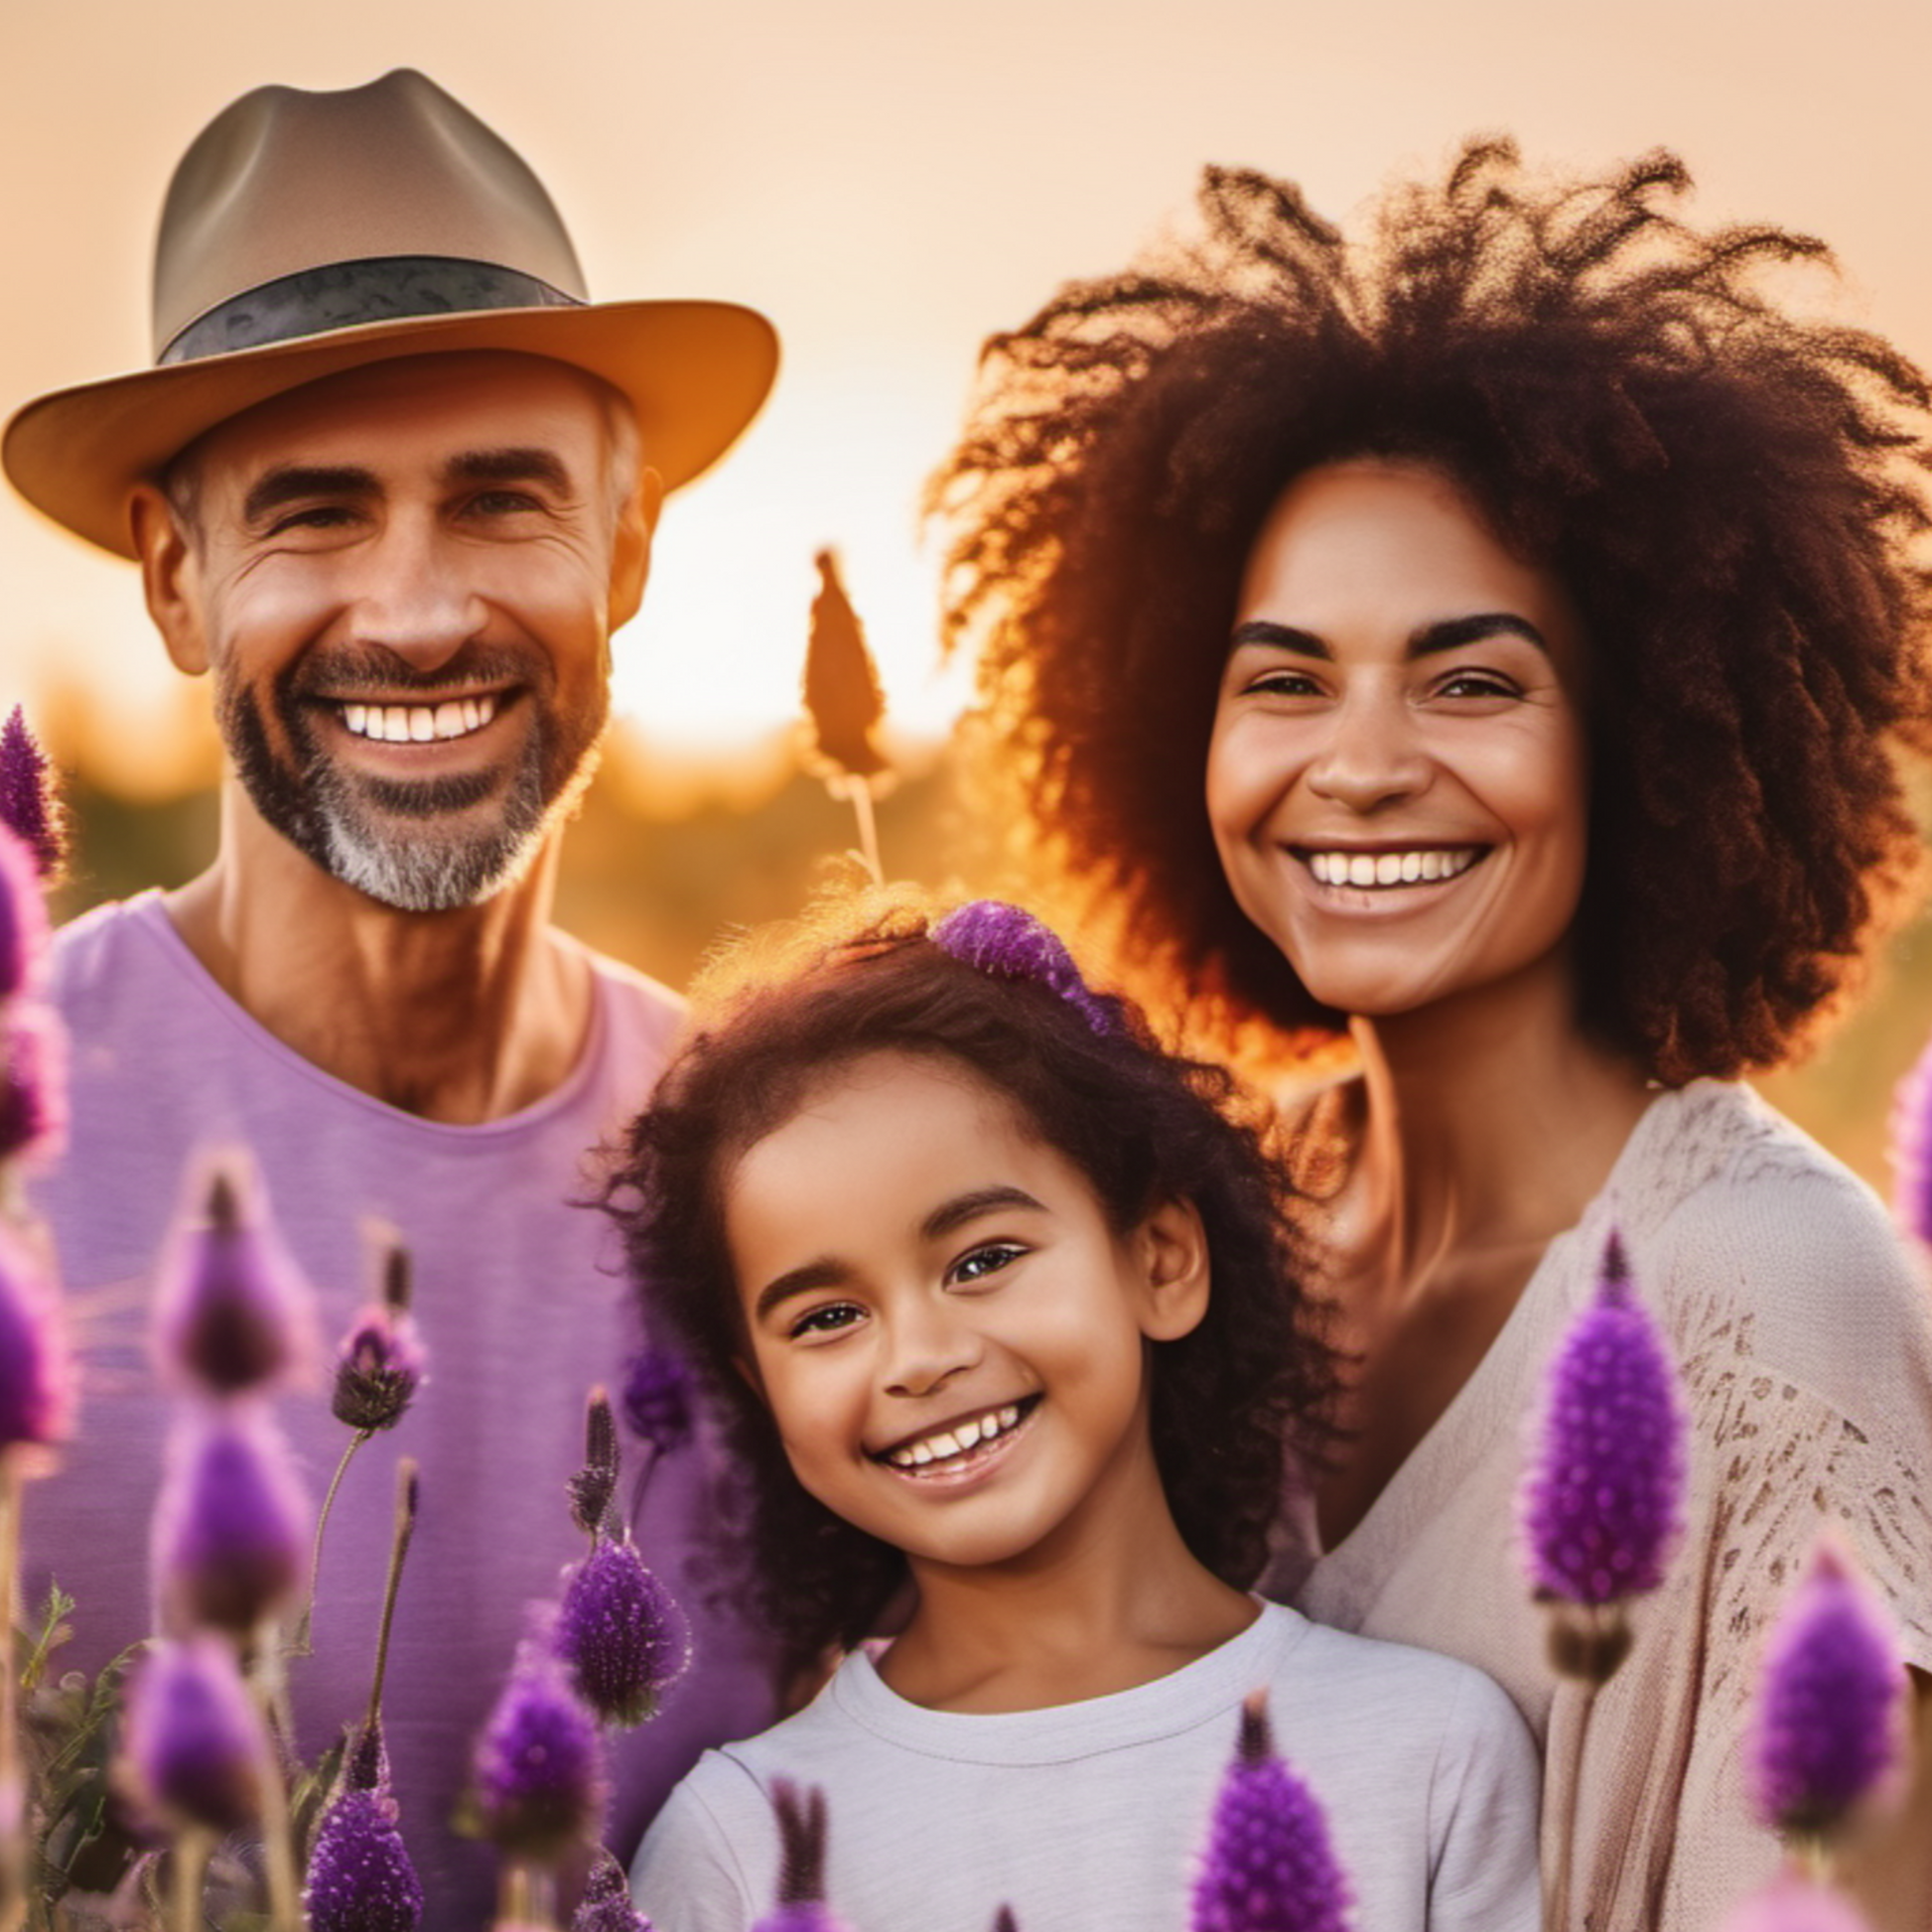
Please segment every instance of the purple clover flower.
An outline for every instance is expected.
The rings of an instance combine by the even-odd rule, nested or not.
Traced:
[[[8,1006],[0,1030],[0,1161],[18,1161],[35,1167],[53,1162],[65,1149],[68,1120],[66,1103],[67,1035],[55,1012],[34,1002],[19,999]]]
[[[313,1353],[315,1318],[312,1292],[286,1253],[261,1202],[250,1162],[236,1155],[218,1163],[191,1189],[192,1206],[177,1224],[155,1293],[154,1346],[163,1374],[221,1396],[263,1389],[306,1373]]]
[[[425,1357],[418,1330],[409,1311],[409,1266],[407,1250],[393,1243],[384,1255],[382,1298],[361,1311],[338,1350],[331,1412],[345,1425],[362,1433],[392,1429],[401,1419],[425,1377]]]
[[[170,1468],[156,1512],[153,1551],[157,1598],[164,1626],[178,1628],[213,1627],[244,1637],[301,1589],[307,1571],[308,1509],[285,1444],[265,1415],[236,1407],[186,1418],[170,1447]]]
[[[1106,1035],[1120,1031],[1119,1011],[1114,1002],[1091,991],[1061,940],[1048,926],[1021,907],[996,899],[979,899],[960,905],[932,926],[929,939],[943,951],[990,976],[1034,981],[1051,990],[1079,1012],[1095,1034]]]
[[[39,871],[33,852],[15,833],[0,824],[0,1000],[12,999],[30,988],[38,976],[48,939],[48,919]]]
[[[815,1787],[802,1795],[787,1779],[773,1779],[770,1796],[780,1836],[781,1854],[774,1908],[756,1922],[751,1932],[846,1932],[845,1925],[826,1904],[824,1876],[828,1819],[824,1791]]]
[[[398,1809],[391,1791],[387,1758],[378,1725],[371,1724],[359,1733],[345,1759],[342,1784],[320,1819],[310,1856],[304,1899],[309,1932],[416,1932],[424,1911],[424,1892],[397,1829]]]
[[[533,1637],[520,1644],[511,1673],[478,1740],[474,1768],[477,1797],[486,1837],[514,1857],[551,1861],[577,1841],[597,1836],[605,1801],[601,1744],[595,1717],[569,1686],[563,1667],[543,1640]]]
[[[1685,1426],[1673,1363],[1653,1320],[1635,1299],[1621,1242],[1613,1231],[1605,1244],[1596,1299],[1573,1320],[1548,1371],[1546,1409],[1540,1441],[1525,1476],[1519,1507],[1534,1584],[1544,1595],[1594,1608],[1657,1587],[1680,1525],[1685,1472]]]
[[[140,1809],[166,1826],[201,1825],[223,1834],[243,1828],[259,1818],[266,1779],[274,1775],[268,1736],[243,1681],[232,1646],[216,1636],[201,1634],[182,1642],[158,1641],[136,1669],[125,1694],[122,1750],[128,1778]]]
[[[628,1726],[650,1718],[662,1693],[687,1669],[691,1653],[687,1622],[667,1588],[645,1565],[632,1544],[608,1538],[599,1542],[583,1562],[569,1570],[553,1636],[556,1653],[571,1674],[578,1692],[604,1722]]]
[[[1839,1540],[1828,1532],[1818,1541],[1808,1569],[1775,1621],[1767,1642],[1750,1742],[1753,1800],[1769,1828],[1819,1837],[1829,1832],[1881,1782],[1898,1759],[1900,1720],[1905,1681],[1899,1638],[1884,1607],[1873,1596]]]
[[[63,1440],[69,1431],[73,1403],[72,1374],[61,1309],[44,1275],[17,1237],[0,1227],[0,1451],[18,1445],[47,1447]]]
[[[60,812],[47,758],[28,727],[22,707],[16,704],[0,733],[0,823],[13,832],[33,856],[39,876],[48,881],[60,871],[65,855]]]
[[[1347,1932],[1348,1889],[1329,1843],[1326,1823],[1315,1799],[1290,1767],[1273,1752],[1264,1694],[1257,1692],[1244,1703],[1235,1759],[1222,1779],[1193,1890],[1189,1932]]]
[[[1762,1891],[1751,1894],[1723,1920],[1719,1932],[1871,1932],[1866,1919],[1848,1899],[1832,1888],[1794,1873],[1785,1873]]]
[[[621,1398],[625,1418],[633,1434],[659,1456],[674,1453],[690,1440],[695,1422],[691,1371],[681,1353],[648,1343],[629,1362]]]
[[[1932,1040],[1928,1040],[1917,1061],[1895,1086],[1889,1118],[1889,1154],[1893,1174],[1893,1208],[1897,1223],[1920,1242],[1932,1244]]]
[[[570,1932],[653,1932],[649,1919],[633,1905],[623,1867],[607,1849],[600,1847],[577,1910],[571,1921]]]

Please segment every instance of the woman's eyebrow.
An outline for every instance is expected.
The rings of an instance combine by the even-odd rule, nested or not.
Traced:
[[[1526,641],[1548,656],[1549,645],[1543,633],[1527,620],[1513,613],[1495,612],[1477,614],[1436,621],[1418,628],[1409,639],[1407,654],[1412,659],[1456,648],[1497,635],[1514,635]]]
[[[1313,633],[1268,620],[1252,619],[1237,624],[1229,640],[1229,653],[1245,645],[1259,644],[1324,660],[1332,660],[1332,653],[1326,642]]]

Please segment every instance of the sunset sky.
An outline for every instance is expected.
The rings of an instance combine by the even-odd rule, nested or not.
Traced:
[[[335,0],[323,9],[196,0],[166,6],[11,0],[0,46],[0,222],[10,313],[0,336],[0,404],[146,361],[148,251],[164,181],[186,143],[223,102],[257,82],[345,87],[397,65],[420,66],[517,145],[558,199],[598,296],[728,296],[765,309],[785,337],[785,361],[771,405],[734,457],[668,508],[646,611],[620,641],[619,708],[666,759],[692,759],[766,736],[792,713],[816,546],[840,545],[903,731],[942,732],[962,685],[933,666],[932,560],[916,546],[916,491],[955,428],[981,338],[1024,317],[1065,276],[1115,267],[1162,222],[1181,218],[1203,161],[1252,164],[1301,180],[1318,209],[1344,217],[1393,173],[1436,169],[1464,133],[1506,129],[1540,162],[1595,168],[1663,142],[1691,161],[1707,215],[1772,219],[1825,235],[1844,263],[1840,309],[1932,358],[1932,174],[1923,139],[1932,8],[1867,0],[1648,0],[1616,8],[1560,1],[1186,0],[1186,5],[1015,0],[918,7],[896,0]],[[178,683],[144,621],[132,569],[85,551],[10,498],[0,508],[0,690],[33,700],[52,678],[84,682],[90,709],[139,764],[175,735],[140,730]]]

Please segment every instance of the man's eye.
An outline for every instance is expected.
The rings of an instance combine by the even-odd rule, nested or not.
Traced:
[[[809,1334],[839,1332],[861,1318],[862,1311],[853,1304],[827,1304],[812,1308],[802,1312],[788,1324],[786,1332],[789,1337],[795,1338]]]
[[[470,509],[486,516],[512,515],[542,508],[541,502],[527,492],[509,489],[493,489],[481,492],[470,500]]]
[[[271,525],[269,535],[278,535],[297,529],[331,529],[346,526],[354,520],[356,512],[345,504],[318,504],[287,512]]]
[[[948,1274],[948,1282],[971,1282],[983,1279],[1004,1269],[1027,1253],[1028,1249],[1018,1242],[998,1241],[983,1244],[971,1250],[954,1263]]]

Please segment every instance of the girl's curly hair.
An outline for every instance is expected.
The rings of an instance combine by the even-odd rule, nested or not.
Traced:
[[[1188,1336],[1152,1344],[1151,1429],[1157,1461],[1180,1535],[1207,1569],[1243,1587],[1264,1569],[1292,1454],[1318,1461],[1327,1440],[1334,1358],[1315,1330],[1294,1232],[1292,1186],[1253,1126],[1234,1118],[1229,1074],[1165,1052],[1127,1003],[1105,1002],[1116,1023],[1097,1033],[1080,1007],[1036,981],[993,976],[933,943],[925,913],[903,901],[841,926],[802,922],[726,961],[696,993],[701,1019],[630,1131],[605,1200],[621,1228],[630,1275],[652,1329],[669,1329],[713,1396],[733,1452],[721,1526],[733,1593],[779,1639],[787,1664],[800,1668],[873,1632],[908,1573],[901,1553],[841,1520],[797,1483],[768,1411],[737,1367],[749,1345],[724,1225],[724,1193],[739,1156],[789,1120],[824,1082],[863,1057],[889,1051],[954,1063],[1013,1107],[1028,1130],[1084,1173],[1113,1230],[1124,1234],[1162,1201],[1184,1197],[1200,1212],[1210,1255],[1208,1312]]]
[[[1469,144],[1442,184],[1393,190],[1367,246],[1349,246],[1283,182],[1210,168],[1199,193],[1206,234],[1116,277],[1070,284],[1019,331],[992,339],[965,438],[932,483],[929,507],[948,525],[947,635],[984,644],[983,701],[1007,785],[1018,762],[1041,839],[1117,912],[1128,953],[1231,1021],[1257,1013],[1281,1027],[1332,1026],[1225,886],[1201,803],[1201,776],[1244,562],[1264,516],[1290,482],[1320,464],[1364,456],[1421,462],[1455,481],[1512,550],[1558,576],[1581,611],[1590,653],[1591,854],[1576,938],[1584,1024],[1653,1077],[1672,1083],[1775,1062],[1837,990],[1917,853],[1894,754],[1932,739],[1927,573],[1912,557],[1928,524],[1924,378],[1875,336],[1792,317],[1769,299],[1766,270],[1825,254],[1821,243],[1766,227],[1696,231],[1672,211],[1689,179],[1674,156],[1653,155],[1602,181],[1552,186],[1529,179],[1506,141]]]

